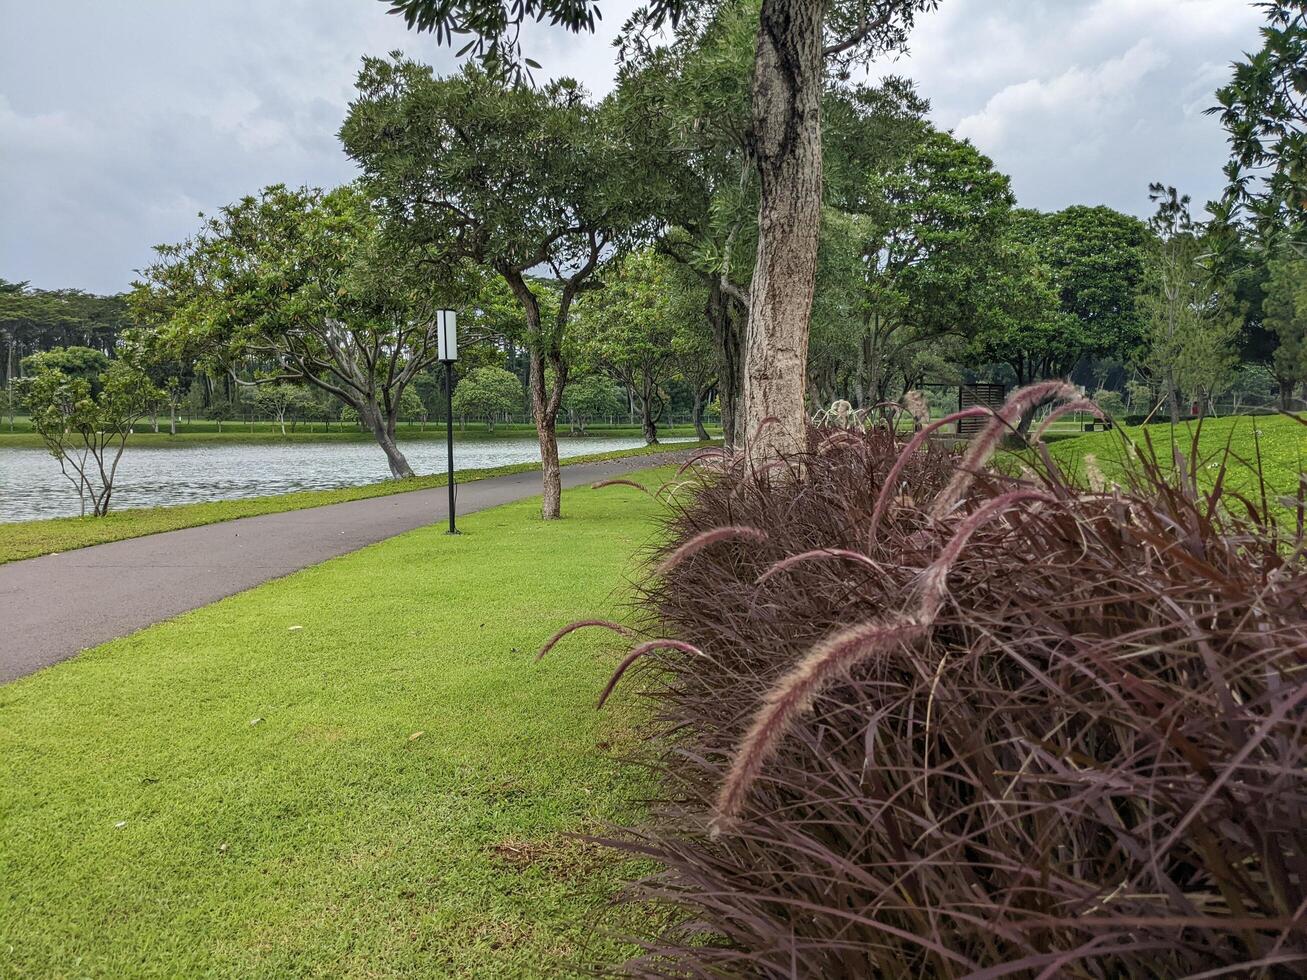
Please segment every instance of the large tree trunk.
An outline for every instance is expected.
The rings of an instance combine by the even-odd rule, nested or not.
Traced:
[[[388,423],[381,412],[376,406],[365,404],[359,408],[360,419],[372,434],[386,456],[392,477],[397,479],[412,478],[414,474],[405,457],[396,444],[393,420]]]
[[[1166,395],[1171,424],[1178,425],[1180,418],[1180,408],[1173,370],[1167,369],[1165,379]]]
[[[559,399],[556,393],[552,398],[546,387],[546,367],[544,355],[534,349],[530,355],[530,373],[529,382],[542,466],[542,518],[546,520],[558,519],[561,515],[561,477],[556,430],[556,419]],[[559,390],[566,381],[561,372],[561,357],[554,364],[557,375],[555,385]]]
[[[752,84],[752,121],[751,146],[760,178],[759,235],[757,257],[751,283],[746,348],[744,394],[747,452],[755,463],[806,449],[806,417],[804,390],[809,329],[817,259],[822,181],[819,108],[823,87],[822,18],[824,5],[810,0],[763,0]]]

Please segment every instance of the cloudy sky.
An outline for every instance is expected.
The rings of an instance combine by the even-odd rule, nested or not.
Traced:
[[[447,69],[455,60],[427,36],[412,35],[375,0],[69,0],[37,3],[0,0],[0,277],[46,288],[73,286],[102,293],[125,289],[156,243],[180,240],[195,228],[197,211],[214,209],[267,183],[333,185],[354,175],[335,139],[361,55],[397,49]],[[972,140],[1010,175],[1021,204],[1047,209],[1097,202],[1144,215],[1149,180],[1172,182],[1201,201],[1218,194],[1225,155],[1223,132],[1203,111],[1240,51],[1256,47],[1258,18],[1248,0],[943,0],[940,11],[922,19],[908,57],[872,69],[911,76],[933,104],[936,123]],[[611,36],[636,1],[612,0],[598,36],[577,39],[542,27],[530,34],[526,48],[550,73],[574,75],[600,94],[612,84]]]

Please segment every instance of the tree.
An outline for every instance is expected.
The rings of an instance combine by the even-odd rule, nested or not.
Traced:
[[[75,346],[54,348],[29,355],[20,363],[25,374],[30,375],[56,371],[61,372],[66,378],[83,380],[94,387],[98,388],[101,376],[110,365],[110,358],[101,352],[85,347]]]
[[[622,410],[622,399],[615,385],[607,377],[597,374],[583,374],[570,384],[564,397],[564,408],[568,411],[574,429],[584,435],[590,422]]]
[[[307,384],[329,393],[354,410],[386,454],[392,476],[400,478],[414,475],[396,442],[395,429],[403,394],[416,375],[437,360],[435,310],[452,304],[464,288],[463,270],[451,265],[438,277],[419,265],[420,257],[389,248],[369,199],[353,186],[326,192],[275,185],[225,208],[204,221],[201,231],[184,243],[157,248],[161,261],[148,268],[132,294],[133,305],[144,322],[163,335],[162,342],[179,350],[194,345],[234,377],[245,368],[256,385]]]
[[[1150,185],[1150,197],[1158,207],[1149,225],[1156,238],[1149,265],[1149,289],[1144,299],[1150,315],[1147,363],[1154,375],[1162,380],[1172,424],[1179,422],[1178,392],[1182,390],[1207,403],[1231,381],[1237,361],[1235,347],[1243,315],[1234,307],[1230,290],[1212,273],[1210,244],[1203,240],[1201,227],[1192,222],[1188,195],[1179,195],[1175,188],[1156,183]]]
[[[1009,347],[1018,357],[1004,357],[1014,366],[1019,384],[1052,377],[1068,377],[1081,358],[1111,356],[1126,360],[1136,357],[1143,341],[1145,315],[1138,304],[1144,276],[1148,230],[1142,221],[1103,206],[1074,206],[1052,214],[1020,209],[1014,214],[1013,241],[1032,250],[1035,261],[1046,271],[1047,279],[1056,292],[1061,314],[1054,324],[1033,322],[1033,332],[1022,342]]]
[[[642,432],[647,444],[657,443],[657,426],[666,407],[664,387],[677,372],[676,336],[679,325],[702,317],[696,292],[685,288],[670,262],[648,249],[625,256],[613,269],[605,289],[585,297],[577,307],[581,328],[581,345],[586,359],[630,391],[640,411]]]
[[[780,454],[801,452],[806,446],[805,388],[809,325],[816,273],[822,198],[822,158],[820,108],[829,68],[839,75],[883,52],[902,48],[917,14],[935,8],[939,0],[846,0],[825,4],[802,0],[761,0],[750,89],[749,155],[758,179],[758,243],[751,282],[744,385],[745,425],[751,458],[759,460]],[[389,0],[392,9],[402,13],[410,27],[435,31],[441,39],[466,30],[475,36],[465,50],[475,48],[496,66],[513,62],[517,53],[514,29],[525,19],[547,15],[570,30],[591,29],[596,7],[564,3],[560,0],[532,0],[509,9],[496,0],[472,0],[454,5],[446,0]],[[669,20],[675,24],[690,5],[687,0],[655,0],[635,17],[653,31]]]
[[[918,352],[946,336],[969,334],[977,325],[988,279],[998,265],[1014,202],[1008,179],[969,143],[940,132],[930,132],[899,166],[890,172],[867,174],[866,213],[848,218],[859,265],[858,315],[861,322],[861,358],[865,370],[862,387],[872,404],[886,399],[890,371],[903,369]]]
[[[19,402],[17,395],[12,386],[0,387],[0,416],[7,417],[9,431],[13,433],[15,426],[15,418]]]
[[[1307,0],[1271,0],[1257,4],[1266,16],[1266,25],[1261,29],[1262,49],[1233,64],[1231,81],[1216,92],[1218,104],[1207,111],[1218,115],[1230,136],[1231,158],[1225,170],[1228,182],[1227,201],[1237,211],[1247,211],[1265,239],[1272,242],[1295,229],[1301,230],[1307,199],[1307,57]]]
[[[492,432],[497,418],[517,410],[521,403],[521,383],[517,376],[502,368],[494,367],[478,367],[459,380],[455,387],[453,398],[453,411],[460,417],[470,416],[483,419]]]
[[[1281,409],[1289,410],[1294,384],[1307,384],[1307,260],[1287,251],[1271,263],[1264,306],[1266,326],[1278,342],[1271,361],[1271,369],[1278,386]]]
[[[362,167],[365,184],[386,209],[389,232],[401,248],[440,268],[467,259],[501,276],[521,307],[530,362],[528,383],[541,454],[544,518],[557,518],[561,511],[561,477],[555,424],[569,376],[567,335],[574,303],[581,291],[597,287],[597,273],[639,226],[643,208],[630,188],[637,186],[633,157],[610,113],[589,103],[579,84],[564,78],[537,90],[511,84],[471,66],[456,76],[436,78],[429,67],[404,60],[366,59],[358,80],[358,94],[340,134],[347,153]],[[529,272],[545,266],[553,273],[554,287],[544,288]],[[542,307],[555,289],[557,303],[547,318]]]
[[[289,383],[258,385],[246,389],[244,399],[253,406],[258,413],[278,424],[282,436],[286,436],[286,426],[287,418],[312,409],[314,403],[306,386]]]
[[[147,377],[124,361],[114,361],[92,379],[67,372],[54,365],[55,357],[34,363],[30,374],[17,382],[18,393],[28,407],[34,428],[78,493],[83,517],[89,499],[94,516],[105,516],[109,511],[117,469],[134,424],[147,413],[152,402],[160,396]]]
[[[56,347],[78,346],[94,349],[107,356],[114,352],[119,335],[129,322],[123,296],[97,296],[73,289],[57,290],[28,289],[26,283],[10,283],[0,278],[0,343],[6,351],[0,362],[0,385],[19,375],[22,357]]]

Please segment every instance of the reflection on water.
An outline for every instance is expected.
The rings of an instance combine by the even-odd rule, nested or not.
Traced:
[[[301,490],[359,485],[381,481],[390,475],[381,449],[372,443],[353,442],[154,447],[129,444],[118,470],[112,507],[116,509],[251,497]],[[0,523],[79,514],[79,504],[73,487],[60,473],[58,463],[41,448],[0,448]],[[533,437],[455,443],[455,469],[483,468],[538,460],[538,444]],[[442,440],[405,442],[401,447],[415,472],[420,475],[445,472],[446,447]],[[559,438],[560,456],[567,457],[635,447],[643,443],[639,438]]]

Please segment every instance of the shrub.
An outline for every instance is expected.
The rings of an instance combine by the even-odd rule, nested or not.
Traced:
[[[1202,971],[1297,975],[1307,957],[1307,580],[1301,531],[1287,540],[1261,500],[1199,489],[1182,465],[1173,479],[1141,452],[1130,490],[1096,494],[1067,485],[1045,452],[1046,471],[1017,478],[976,472],[1029,393],[1020,393],[961,462],[917,439],[907,451],[887,433],[813,432],[802,469],[749,471],[726,457],[700,461],[697,493],[674,493],[661,565],[645,589],[646,639],[631,655],[653,708],[661,797],[650,825],[615,833],[609,842],[660,864],[627,898],[663,906],[665,927],[625,969],[640,976],[1178,976]]]

